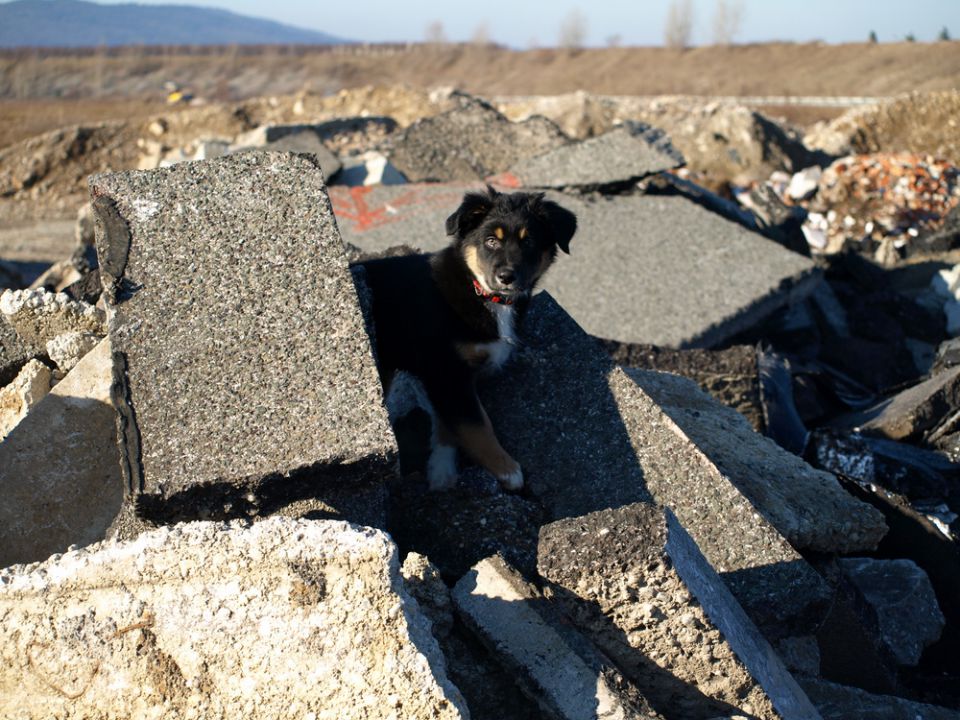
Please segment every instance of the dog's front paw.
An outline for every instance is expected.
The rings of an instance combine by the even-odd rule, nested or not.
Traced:
[[[504,474],[496,476],[500,484],[505,490],[512,491],[516,491],[523,488],[524,482],[523,471],[519,464],[514,463],[515,468]]]
[[[455,486],[457,480],[456,459],[456,451],[454,447],[437,444],[430,455],[427,465],[427,477],[430,491],[448,490]]]

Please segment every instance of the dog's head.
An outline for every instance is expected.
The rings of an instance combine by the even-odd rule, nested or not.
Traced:
[[[446,228],[468,267],[485,292],[510,297],[529,293],[554,260],[558,248],[569,254],[569,244],[576,230],[576,215],[553,202],[545,199],[543,193],[500,193],[488,185],[485,193],[466,193],[461,206],[446,220]]]

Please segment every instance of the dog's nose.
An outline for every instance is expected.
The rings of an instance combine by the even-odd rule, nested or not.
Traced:
[[[505,287],[510,286],[515,281],[516,277],[514,270],[510,268],[502,268],[497,270],[495,275],[498,282]]]

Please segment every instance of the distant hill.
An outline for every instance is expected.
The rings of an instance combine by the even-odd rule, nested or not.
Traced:
[[[320,32],[306,30],[271,21],[241,15],[223,10],[185,5],[151,5],[129,4],[104,5],[78,0],[17,0],[0,5],[0,48],[29,47],[76,47],[133,45],[300,44],[341,44],[349,41]]]

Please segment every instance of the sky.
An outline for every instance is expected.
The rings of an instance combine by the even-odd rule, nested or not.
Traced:
[[[582,0],[483,0],[475,3],[452,0],[273,0],[266,4],[260,0],[138,0],[145,4],[187,4],[214,7],[325,32],[347,39],[370,42],[425,41],[430,26],[440,22],[445,40],[469,41],[481,34],[490,40],[517,49],[558,45],[563,22],[577,12],[582,20],[586,46],[664,44],[664,31],[671,3],[692,3],[692,45],[710,44],[714,39],[714,16],[719,2],[740,7],[740,20],[733,42],[793,41],[797,42],[822,41],[833,43],[866,41],[872,29],[881,42],[901,41],[910,33],[919,41],[934,41],[945,26],[953,39],[960,39],[960,0]],[[127,2],[131,0],[96,0],[105,3]]]

